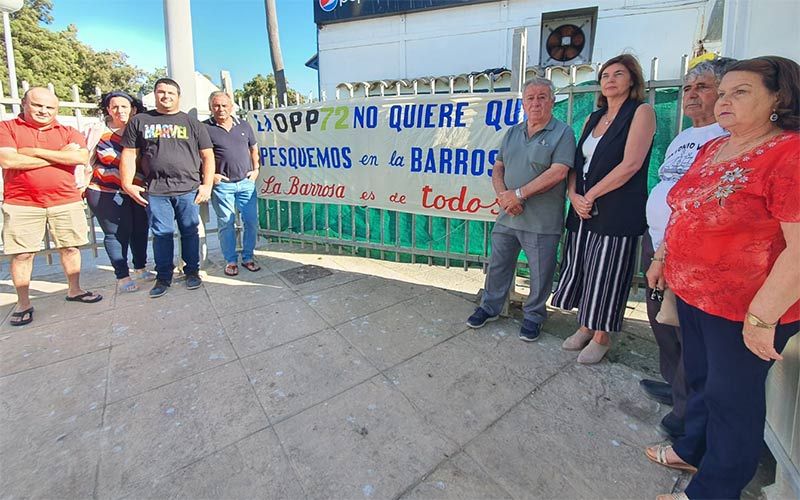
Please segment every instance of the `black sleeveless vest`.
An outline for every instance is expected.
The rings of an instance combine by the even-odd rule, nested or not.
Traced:
[[[599,214],[583,221],[584,227],[597,234],[616,236],[637,236],[643,234],[646,229],[646,211],[648,170],[652,146],[651,137],[648,152],[640,169],[623,185],[613,191],[606,193],[594,202]],[[642,103],[629,99],[623,105],[614,121],[599,142],[593,155],[589,171],[584,181],[583,174],[583,167],[585,160],[582,150],[583,143],[608,109],[601,108],[590,115],[577,146],[574,170],[577,174],[576,191],[582,195],[601,180],[623,160],[626,143],[635,111]],[[567,217],[566,227],[571,231],[578,231],[580,220],[571,205]]]

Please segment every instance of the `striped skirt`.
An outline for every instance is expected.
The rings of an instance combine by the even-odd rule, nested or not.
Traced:
[[[639,236],[614,236],[600,235],[587,230],[582,225],[577,233],[568,230],[561,266],[558,285],[551,301],[552,306],[567,310],[578,307],[578,319],[580,324],[590,329],[615,332],[620,331],[632,280]]]

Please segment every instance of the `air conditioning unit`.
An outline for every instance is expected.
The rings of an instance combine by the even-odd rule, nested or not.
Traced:
[[[542,21],[540,48],[540,66],[566,66],[591,63],[595,23],[597,10],[592,10],[579,15],[564,16],[567,12],[543,14]]]

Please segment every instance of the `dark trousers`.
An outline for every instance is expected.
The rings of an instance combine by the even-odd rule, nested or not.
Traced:
[[[681,329],[676,327],[659,323],[655,319],[661,307],[661,303],[650,298],[653,289],[646,287],[646,302],[648,319],[659,349],[659,364],[661,376],[672,386],[673,406],[671,413],[679,419],[684,420],[689,389],[685,376],[682,354],[682,348]],[[642,269],[647,271],[654,253],[652,243],[649,232],[645,232],[642,241]]]
[[[117,279],[122,279],[129,276],[128,258],[128,248],[131,249],[133,264],[135,269],[142,269],[146,266],[149,224],[145,208],[135,202],[128,196],[122,193],[104,192],[92,189],[86,189],[86,196],[87,203],[98,221],[104,233],[104,246],[114,270]]]
[[[691,388],[685,416],[685,435],[673,444],[673,449],[682,459],[699,468],[685,492],[690,499],[739,499],[742,490],[755,475],[762,446],[766,413],[765,381],[772,362],[763,361],[746,348],[742,335],[743,324],[705,313],[678,298],[678,309],[683,335],[683,357],[687,379]],[[800,329],[800,321],[776,327],[775,348],[778,353],[782,351],[790,337]]]

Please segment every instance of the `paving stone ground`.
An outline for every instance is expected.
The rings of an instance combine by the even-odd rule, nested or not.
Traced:
[[[60,268],[37,260],[33,287],[35,318],[30,326],[15,328],[7,324],[15,299],[5,262],[0,286],[0,498],[118,499],[172,498],[351,499],[651,498],[686,484],[687,476],[649,463],[643,455],[644,446],[662,440],[656,425],[668,409],[641,396],[637,381],[657,373],[655,350],[641,303],[632,299],[623,331],[606,361],[596,366],[577,366],[574,354],[560,350],[561,340],[575,330],[575,314],[553,311],[537,344],[518,341],[519,319],[507,317],[476,331],[465,326],[484,278],[480,272],[377,261],[261,241],[257,257],[264,270],[254,274],[242,268],[238,277],[223,276],[220,254],[212,248],[201,289],[189,291],[178,280],[162,298],[150,299],[145,291],[118,294],[108,262],[85,253],[82,285],[106,297],[95,305],[67,303]]]

